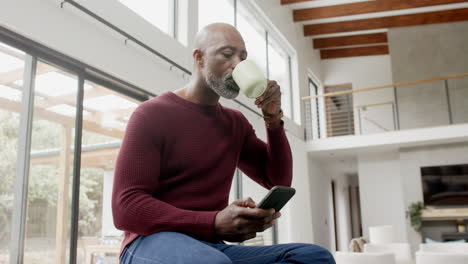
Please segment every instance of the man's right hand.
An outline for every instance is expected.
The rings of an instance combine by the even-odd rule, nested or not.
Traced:
[[[219,238],[226,241],[235,242],[241,242],[255,237],[257,232],[262,232],[272,226],[277,218],[281,216],[281,213],[277,212],[273,209],[261,209],[255,207],[255,202],[250,198],[243,200],[237,200],[218,213],[215,219],[215,231]]]

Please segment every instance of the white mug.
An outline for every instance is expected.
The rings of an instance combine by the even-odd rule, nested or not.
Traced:
[[[262,95],[265,91],[267,87],[267,80],[262,72],[255,62],[251,60],[244,60],[237,64],[232,73],[232,77],[241,90],[247,97],[252,98],[256,98]]]

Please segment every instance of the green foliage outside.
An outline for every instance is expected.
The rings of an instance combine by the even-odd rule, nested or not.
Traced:
[[[0,233],[0,249],[7,248],[10,238],[12,208],[18,143],[19,114],[0,110]],[[80,200],[79,233],[83,236],[100,236],[101,222],[103,178],[104,170],[96,168],[81,168]],[[56,165],[44,164],[34,164],[30,169],[28,196],[28,203],[30,207],[38,203],[45,204],[50,212],[56,212],[58,179],[58,169]],[[33,120],[32,153],[56,150],[60,149],[62,128],[59,124],[43,120]],[[84,141],[96,143],[108,139],[99,135],[84,132]],[[55,213],[52,213],[53,217],[47,217],[47,219],[36,219],[41,224],[55,226]],[[53,228],[53,233],[49,232],[45,235],[49,237],[55,237]],[[71,201],[71,174],[70,178],[69,201]],[[27,215],[30,222],[33,216]]]

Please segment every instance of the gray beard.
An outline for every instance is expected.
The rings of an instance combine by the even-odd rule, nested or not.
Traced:
[[[228,99],[233,99],[237,97],[239,93],[239,88],[232,78],[232,74],[227,74],[226,76],[219,78],[215,77],[212,73],[208,72],[207,71],[206,78],[206,82],[211,89],[217,94],[222,97]]]

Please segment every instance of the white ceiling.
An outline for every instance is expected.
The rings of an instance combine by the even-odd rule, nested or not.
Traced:
[[[404,15],[428,12],[440,11],[464,8],[468,8],[468,2],[463,3],[459,3],[433,6],[400,10],[380,12],[347,16],[310,20],[296,22],[303,25],[337,22],[349,21],[363,19]],[[318,1],[309,1],[300,3],[285,5],[292,10],[329,6],[370,1],[380,1],[378,0],[322,0]],[[308,38],[318,38],[327,37],[344,36],[384,32],[388,29],[379,29],[377,30],[369,30],[354,32],[337,33],[333,34],[317,35]]]
[[[377,0],[322,0],[318,1],[310,1],[292,4],[288,4],[287,6],[288,6],[292,9],[297,9],[312,8],[319,7],[336,5],[352,3],[358,2],[375,1],[379,1]]]

